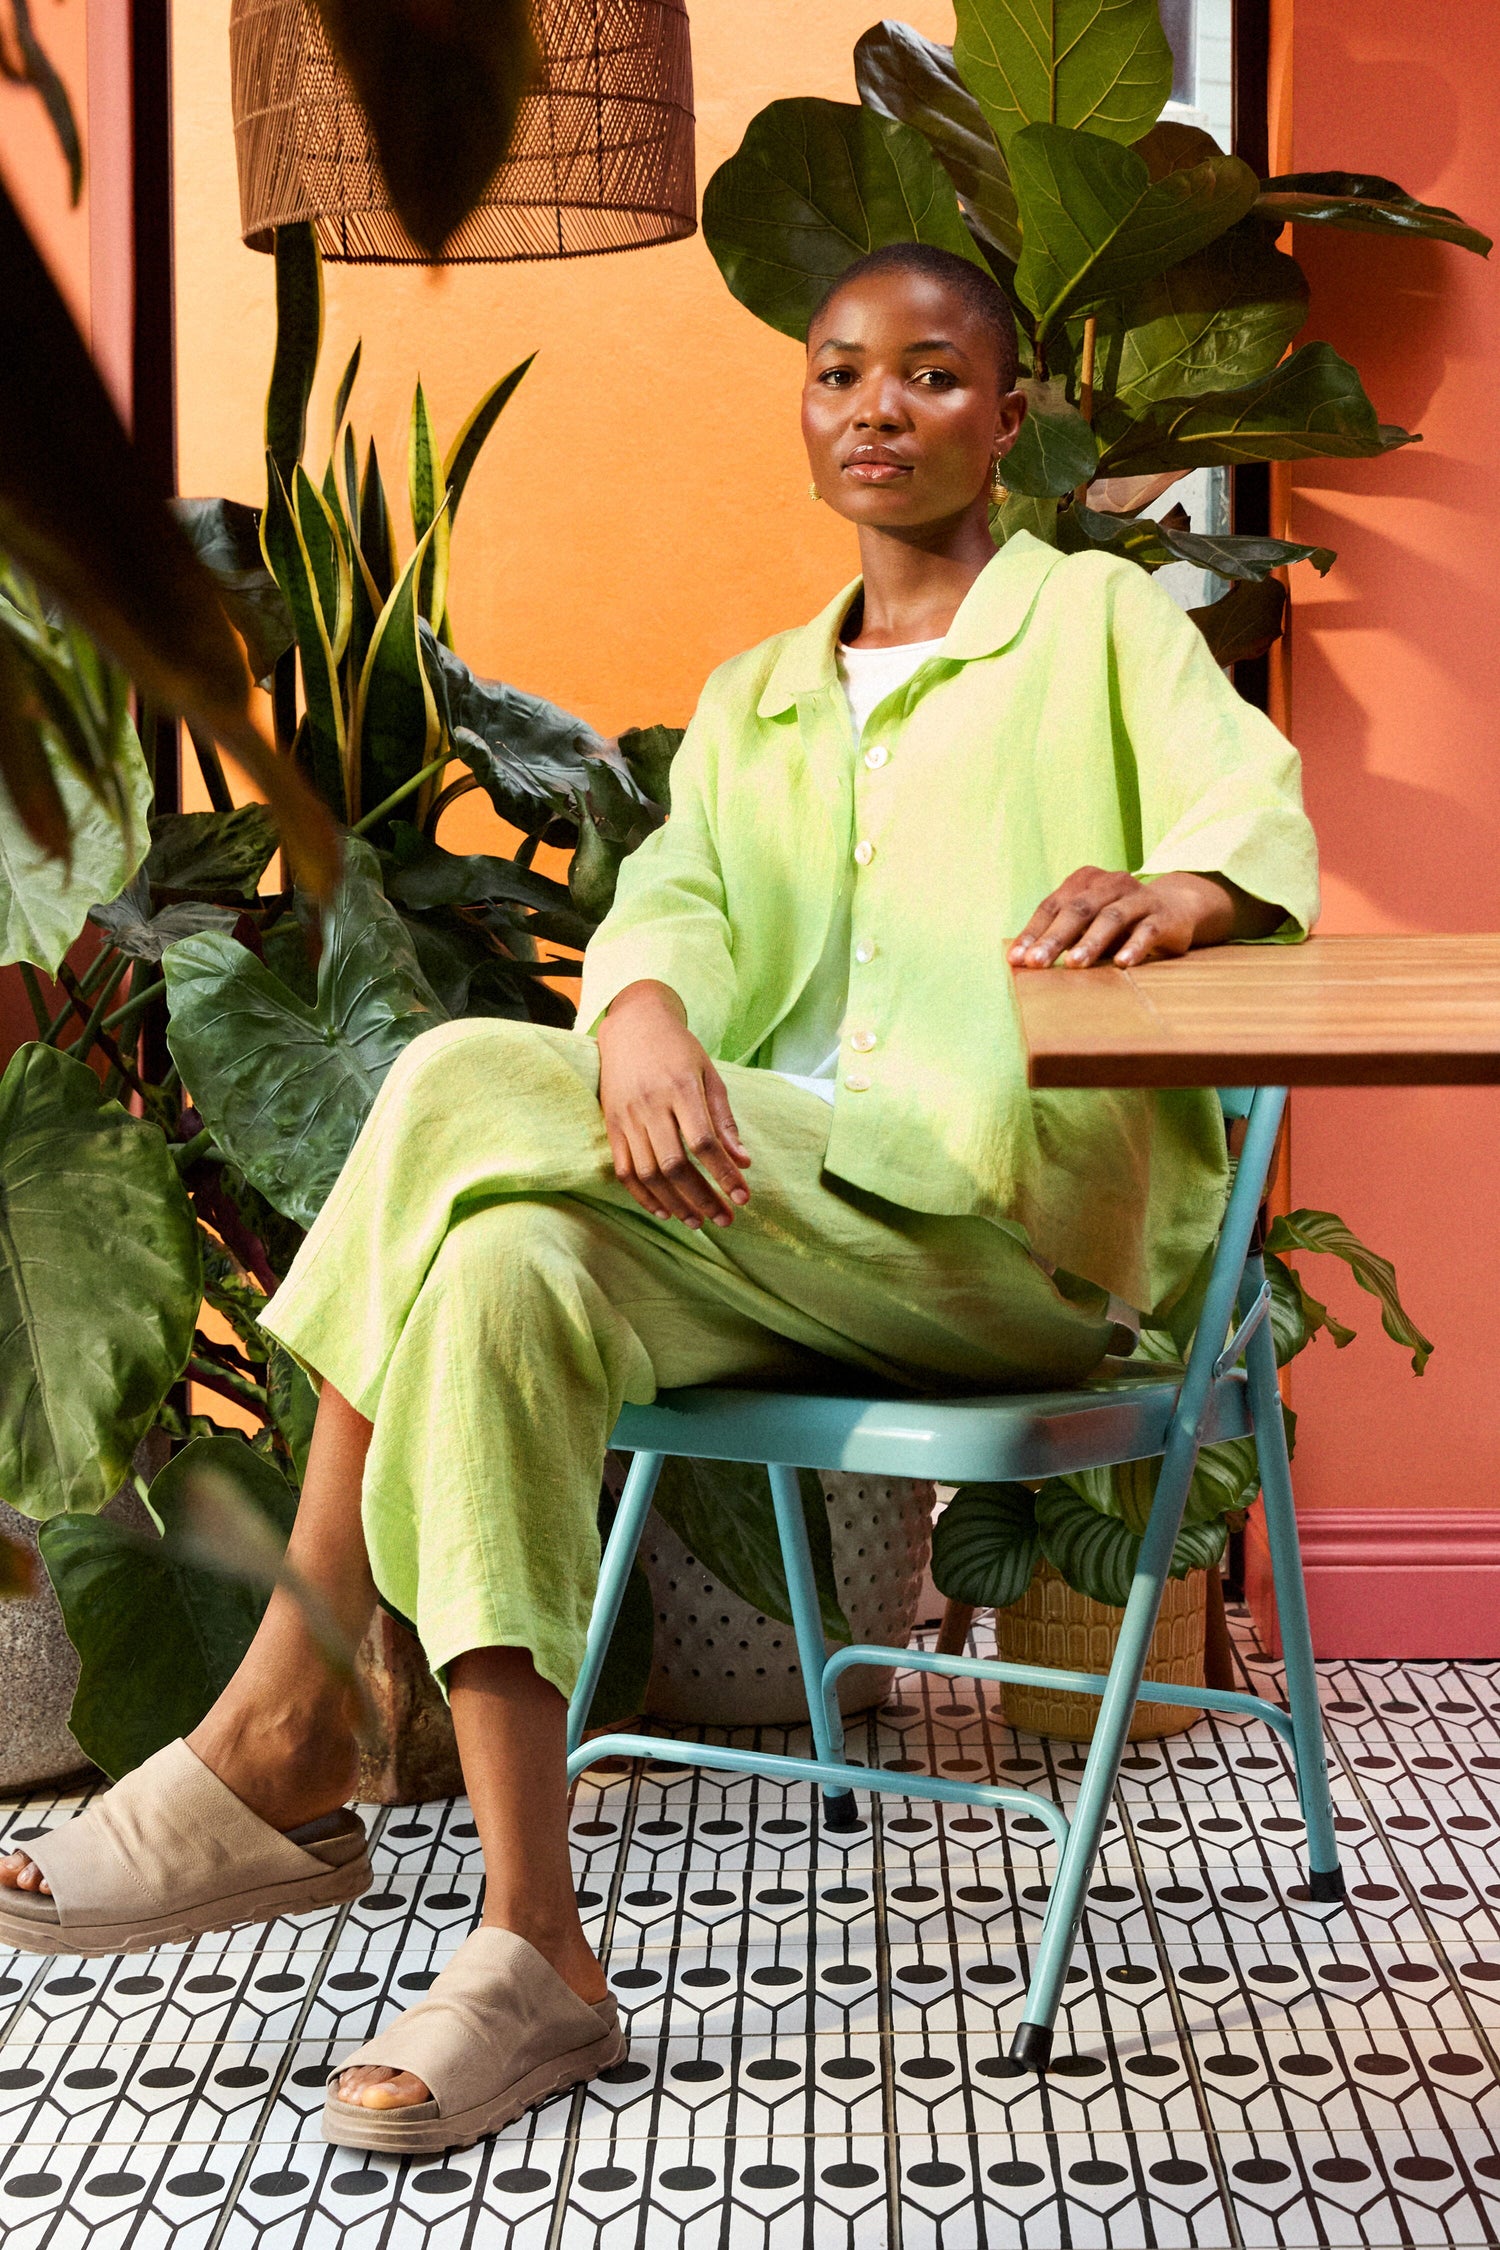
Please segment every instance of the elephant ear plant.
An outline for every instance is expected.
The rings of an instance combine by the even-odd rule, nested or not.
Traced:
[[[892,242],[920,240],[966,256],[996,276],[1016,311],[1028,415],[1004,468],[1008,497],[994,515],[998,539],[1023,528],[1066,551],[1113,551],[1148,571],[1186,561],[1231,582],[1228,592],[1192,614],[1222,663],[1262,653],[1282,631],[1286,593],[1273,571],[1301,560],[1326,573],[1332,551],[1263,536],[1194,534],[1180,507],[1154,518],[1141,512],[1192,470],[1256,462],[1377,456],[1415,441],[1408,431],[1380,423],[1354,368],[1325,342],[1292,343],[1307,319],[1309,291],[1302,269],[1278,244],[1287,223],[1429,239],[1487,255],[1490,240],[1455,215],[1375,176],[1328,171],[1262,180],[1199,128],[1160,119],[1172,86],[1172,59],[1154,1],[956,0],[957,40],[949,50],[896,20],[877,23],[854,48],[858,104],[794,97],[761,110],[704,195],[704,233],[732,292],[759,319],[800,340],[822,292],[854,258]]]
[[[72,863],[34,851],[13,804],[0,800],[0,922],[37,1008],[37,1033],[0,1080],[0,1497],[41,1523],[40,1548],[83,1665],[73,1727],[81,1746],[114,1776],[196,1721],[236,1665],[262,1611],[305,1468],[314,1407],[310,1384],[258,1321],[334,1181],[386,1072],[407,1043],[440,1022],[483,1015],[569,1027],[579,952],[611,901],[621,859],[664,819],[678,728],[645,726],[610,742],[542,697],[476,677],[453,650],[448,595],[452,526],[475,462],[532,362],[500,378],[444,451],[419,385],[410,418],[406,483],[411,535],[403,555],[375,446],[359,448],[348,419],[360,354],[353,353],[335,397],[328,465],[317,478],[304,464],[306,408],[321,343],[321,276],[309,229],[287,229],[277,242],[278,342],[267,405],[267,501],[180,501],[176,515],[273,699],[282,750],[347,833],[340,878],[325,905],[274,878],[277,829],[265,806],[234,804],[212,740],[192,729],[210,810],[157,815],[122,676],[14,570],[0,580],[0,645],[30,680],[37,744],[76,815]],[[765,1473],[697,1463],[662,1481],[661,1509],[707,1567],[764,1610],[790,1612]],[[638,1575],[605,1678],[600,1718],[638,1710],[651,1654],[652,1604]],[[457,854],[437,838],[447,806],[479,788],[503,822],[504,851]],[[135,1485],[161,1536],[152,1539],[101,1513],[150,1433],[167,1464]],[[808,1518],[828,1630],[844,1633],[820,1488],[808,1479]],[[185,1380],[252,1423],[253,1435],[189,1409]],[[64,958],[87,920],[99,949],[80,973]],[[202,1512],[227,1483],[241,1494],[240,1514]],[[49,1015],[36,968],[60,979],[63,1008]]]

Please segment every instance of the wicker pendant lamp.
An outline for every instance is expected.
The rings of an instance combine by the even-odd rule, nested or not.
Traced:
[[[568,257],[642,247],[690,235],[696,222],[691,60],[685,0],[533,0],[543,73],[522,104],[510,149],[481,203],[448,241],[441,262],[498,262]],[[325,260],[355,263],[427,262],[391,207],[368,128],[308,0],[232,0],[230,32],[234,122],[244,240],[253,248],[271,251],[276,225],[311,219]]]

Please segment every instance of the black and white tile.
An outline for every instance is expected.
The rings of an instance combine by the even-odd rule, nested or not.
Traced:
[[[117,1962],[0,1956],[0,2236],[9,2250],[642,2250],[987,2250],[1109,2246],[1492,2245],[1500,2241],[1500,1666],[1339,1664],[1321,1668],[1349,1909],[1308,1903],[1289,1755],[1265,1726],[1214,1720],[1128,1755],[1045,2079],[1013,2072],[1006,2058],[1045,1904],[1053,1853],[1036,1817],[879,1799],[849,1835],[822,1831],[810,1792],[664,1765],[596,1770],[579,1791],[573,1830],[580,1898],[633,2032],[629,2062],[473,2151],[403,2164],[325,2146],[318,2121],[327,2066],[422,1992],[478,1915],[481,1877],[473,1823],[462,1800],[377,1815],[377,1887],[354,1907]],[[851,1730],[852,1757],[1036,1787],[1068,1803],[1082,1766],[1073,1749],[1013,1734],[991,1690],[902,1674],[886,1707]],[[24,1841],[74,1809],[53,1800],[0,1808],[0,1841]],[[1239,1649],[1249,1680],[1275,1694],[1278,1679],[1239,1620]]]

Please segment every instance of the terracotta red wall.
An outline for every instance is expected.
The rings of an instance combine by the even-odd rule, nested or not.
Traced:
[[[1326,338],[1358,365],[1381,418],[1422,432],[1424,442],[1378,462],[1306,465],[1286,481],[1291,536],[1336,547],[1339,563],[1325,582],[1299,568],[1289,674],[1291,732],[1301,748],[1325,865],[1325,930],[1500,930],[1500,629],[1500,483],[1494,393],[1500,354],[1500,267],[1448,247],[1301,228],[1294,243],[1314,290],[1307,335]],[[1308,1508],[1492,1509],[1500,1546],[1500,1393],[1493,1342],[1500,1253],[1500,1090],[1300,1093],[1293,1103],[1292,1184],[1296,1202],[1335,1208],[1396,1263],[1411,1309],[1439,1347],[1421,1383],[1379,1331],[1374,1304],[1320,1261],[1315,1284],[1362,1329],[1359,1343],[1339,1355],[1324,1340],[1296,1367],[1292,1396],[1301,1416],[1298,1492]],[[1493,0],[1381,0],[1295,0],[1289,28],[1291,163],[1298,169],[1348,168],[1382,173],[1500,234],[1500,9]],[[1453,1639],[1473,1638],[1473,1621],[1454,1621]]]

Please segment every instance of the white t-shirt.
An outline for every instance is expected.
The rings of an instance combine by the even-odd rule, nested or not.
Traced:
[[[852,917],[853,875],[849,870],[835,908],[824,950],[804,992],[770,1039],[765,1061],[778,1073],[832,1103],[847,999]],[[943,645],[940,638],[888,648],[863,649],[839,645],[836,653],[838,672],[850,709],[857,743],[872,712]]]

